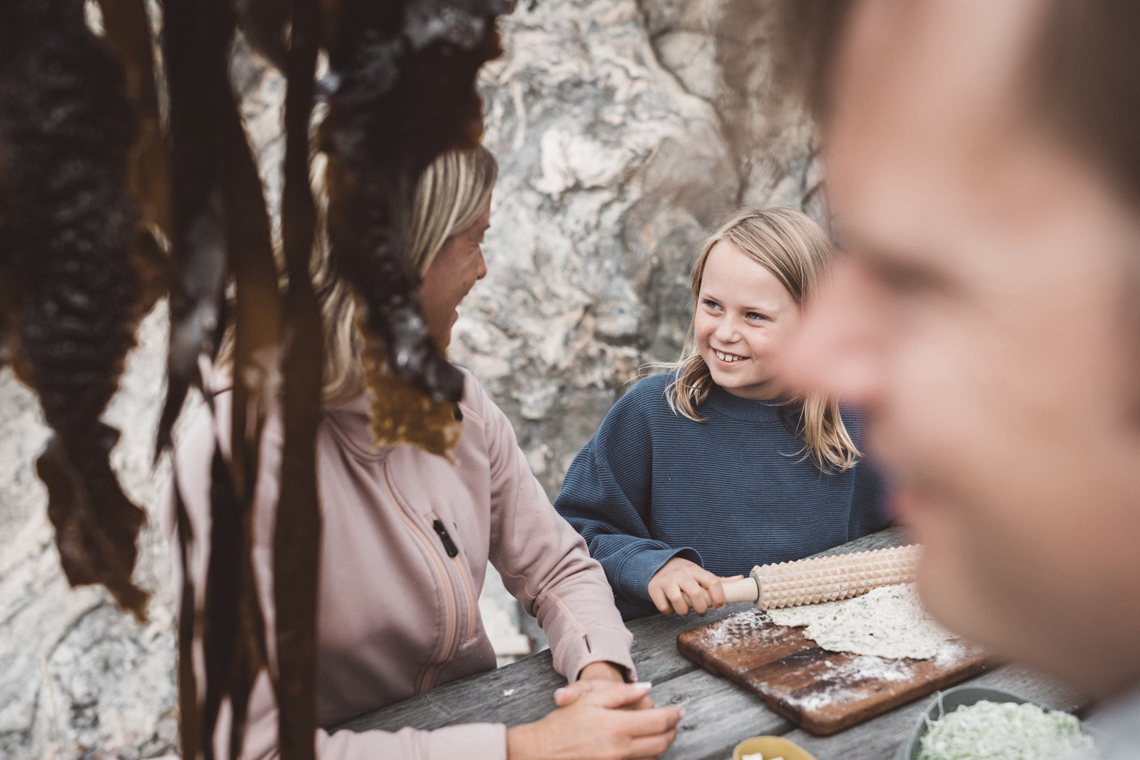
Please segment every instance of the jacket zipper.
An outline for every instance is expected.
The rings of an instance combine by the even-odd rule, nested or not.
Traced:
[[[421,545],[435,566],[444,588],[446,605],[446,628],[443,646],[439,658],[425,669],[417,684],[416,693],[421,693],[431,688],[431,682],[440,666],[449,660],[456,645],[458,618],[457,595],[445,565],[427,534],[413,520],[396,497],[388,479],[386,462],[383,471],[385,489],[397,508],[401,518],[412,534]]]
[[[463,641],[470,641],[476,634],[477,611],[478,607],[474,592],[473,585],[463,561],[458,558],[459,550],[449,534],[441,519],[433,513],[429,517],[432,521],[432,527],[439,536],[447,554],[455,562],[457,572],[463,583],[469,614],[469,623],[466,637]]]
[[[458,554],[458,549],[446,529],[441,520],[437,517],[432,521],[432,527],[439,536],[448,556],[454,559]]]

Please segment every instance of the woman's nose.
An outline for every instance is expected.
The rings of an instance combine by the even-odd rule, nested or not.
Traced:
[[[487,268],[485,259],[481,247],[478,251],[477,272],[476,280],[482,280],[487,274]]]
[[[883,386],[885,322],[881,296],[867,276],[849,260],[836,265],[832,276],[815,299],[806,308],[801,326],[790,347],[784,366],[787,384],[802,392],[822,392],[868,408],[876,403]]]

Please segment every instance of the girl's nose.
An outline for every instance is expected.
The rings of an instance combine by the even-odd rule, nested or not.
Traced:
[[[883,386],[884,359],[883,342],[886,328],[882,294],[858,264],[848,260],[837,265],[830,279],[805,310],[803,322],[789,349],[785,364],[786,380],[790,386],[802,392],[822,392],[869,409],[877,402]]]
[[[720,343],[730,343],[735,341],[739,336],[739,331],[733,319],[727,316],[723,316],[720,320],[714,332],[714,336]]]

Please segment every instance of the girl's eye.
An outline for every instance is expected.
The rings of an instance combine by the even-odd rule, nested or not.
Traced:
[[[767,316],[756,312],[747,312],[746,317],[747,319],[755,321],[767,320],[769,318]]]
[[[720,307],[718,303],[710,299],[705,299],[703,303],[707,308],[712,309],[719,309]]]

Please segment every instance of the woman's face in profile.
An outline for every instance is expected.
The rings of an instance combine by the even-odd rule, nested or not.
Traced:
[[[451,338],[451,329],[458,317],[457,307],[477,280],[482,279],[487,271],[481,248],[485,232],[489,228],[490,204],[473,224],[448,239],[424,275],[419,291],[422,311],[428,332],[441,347],[449,346]]]

